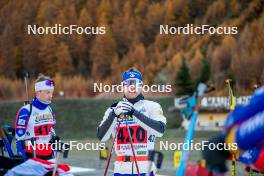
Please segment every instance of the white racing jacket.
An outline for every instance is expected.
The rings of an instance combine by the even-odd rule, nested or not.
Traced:
[[[165,128],[166,123],[166,119],[163,114],[162,108],[159,104],[155,102],[142,99],[135,103],[134,106],[135,112],[131,115],[127,115],[128,120],[127,121],[131,135],[135,151],[135,155],[140,158],[147,158],[149,150],[154,150],[154,145],[156,137],[162,137],[164,130],[157,129],[156,127],[160,125]],[[123,116],[122,120],[121,118],[113,117],[114,112],[113,112],[112,108],[108,108],[106,111],[102,121],[99,126],[98,130],[104,126],[110,118],[114,118],[113,119],[110,126],[106,131],[103,136],[99,137],[102,141],[108,140],[112,135],[113,139],[117,131],[118,121],[121,120],[119,132],[116,139],[115,144],[115,148],[116,156],[133,156],[131,147],[129,139],[129,135],[126,126],[126,121]],[[114,173],[125,174],[137,174],[136,166],[134,162],[115,161],[114,168]],[[148,161],[143,159],[144,160],[137,160],[138,164],[140,173],[147,173],[150,171],[155,171],[155,166]]]
[[[26,105],[21,108],[20,109],[17,115],[16,120],[16,139],[17,141],[21,141],[26,140],[26,146],[25,150],[31,153],[32,151],[31,142],[28,140],[34,137],[36,138],[36,149],[37,155],[50,155],[52,152],[50,148],[44,148],[41,150],[37,146],[40,144],[48,145],[50,140],[54,135],[55,137],[55,132],[54,127],[56,123],[53,111],[52,110],[49,105],[39,101],[37,98],[34,98],[31,104]]]

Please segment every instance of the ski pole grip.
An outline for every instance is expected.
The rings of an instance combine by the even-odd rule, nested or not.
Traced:
[[[23,72],[23,77],[29,78],[30,77],[30,73],[28,71],[24,71],[26,72]]]

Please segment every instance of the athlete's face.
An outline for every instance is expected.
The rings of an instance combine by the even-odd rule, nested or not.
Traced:
[[[36,97],[41,101],[45,102],[46,103],[50,103],[51,102],[53,97],[53,92],[55,91],[51,90],[44,90],[36,92]]]
[[[133,99],[137,97],[142,91],[142,82],[137,80],[130,80],[123,82],[124,84],[123,83],[124,87],[124,95],[127,97],[125,98],[132,99]]]

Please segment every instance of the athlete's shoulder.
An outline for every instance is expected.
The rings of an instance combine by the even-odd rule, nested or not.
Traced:
[[[163,113],[163,110],[160,104],[157,102],[149,100],[143,100],[146,108],[150,113],[150,118],[156,118],[154,119],[162,122],[166,124],[166,118]]]
[[[31,107],[30,106],[32,105],[28,104],[23,106],[19,109],[18,114],[29,114],[30,113],[30,109]]]
[[[144,100],[146,99],[142,100],[140,101],[142,101],[146,104],[151,107],[161,107],[161,105],[157,102],[149,100]]]
[[[19,109],[16,119],[16,128],[20,127],[25,128],[27,123],[26,123],[30,117],[30,106],[29,104],[24,106],[23,106]]]

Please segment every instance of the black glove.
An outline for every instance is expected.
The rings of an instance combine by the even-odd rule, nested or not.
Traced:
[[[211,143],[215,144],[214,146],[214,150],[210,150],[208,146],[210,145],[208,145],[205,147],[202,153],[203,157],[206,161],[206,167],[214,172],[219,173],[224,173],[228,171],[226,164],[226,161],[231,155],[228,150],[225,150],[223,145],[220,145],[222,150],[218,150],[215,146],[220,143],[224,144],[225,138],[225,136],[224,135],[220,135],[210,140],[209,143]]]
[[[54,148],[56,151],[62,151],[63,150],[62,147],[62,143],[59,137],[57,136],[52,136],[51,140],[48,142],[52,145],[55,145]]]
[[[133,104],[127,101],[120,101],[116,106],[112,108],[116,116],[119,116],[121,114],[132,114],[134,110],[133,105]]]
[[[56,136],[52,136],[52,137],[49,142],[50,144],[57,143],[61,141],[60,138],[61,137]]]
[[[135,106],[133,104],[128,101],[125,101],[126,106],[125,109],[127,112],[124,114],[128,115],[132,115],[133,114],[135,110],[133,106]]]

